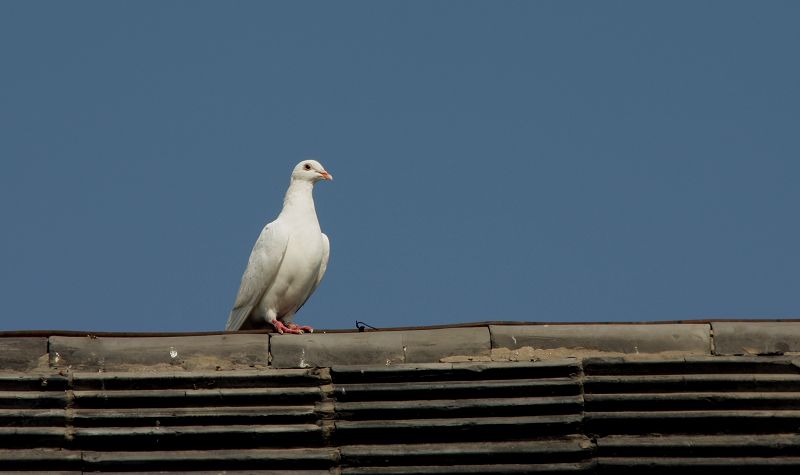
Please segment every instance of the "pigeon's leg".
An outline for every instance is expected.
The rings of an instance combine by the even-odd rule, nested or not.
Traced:
[[[271,323],[275,328],[277,332],[281,334],[286,333],[296,334],[300,334],[304,333],[303,328],[298,326],[294,324],[290,324],[289,326],[284,325],[280,320],[275,319]]]
[[[302,333],[304,332],[313,333],[314,329],[310,326],[301,326],[294,323],[289,322],[287,326],[291,329],[299,329],[301,334]]]

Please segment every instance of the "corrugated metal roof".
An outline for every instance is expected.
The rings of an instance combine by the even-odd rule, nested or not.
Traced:
[[[797,359],[764,356],[760,357],[704,357],[668,359],[651,361],[628,358],[591,358],[584,361],[585,430],[596,439],[598,464],[604,473],[693,473],[699,471],[722,470],[726,473],[797,473],[800,467],[800,377]]]
[[[796,361],[783,357],[705,357],[646,360],[627,357],[520,363],[460,363],[248,371],[128,373],[0,374],[0,458],[2,470],[85,471],[297,470],[350,473],[643,473],[667,473],[724,468],[737,473],[792,473],[800,467],[800,375]]]
[[[327,369],[288,369],[284,370],[221,372],[95,373],[69,372],[63,374],[3,374],[0,378],[0,463],[2,470],[94,471],[99,470],[244,470],[297,468],[326,471],[336,464],[338,451],[326,447],[328,439],[321,421],[330,411],[330,403],[325,403],[330,383]]]
[[[141,338],[138,348],[130,338],[29,337],[4,339],[0,369],[0,471],[39,471],[48,473],[115,472],[279,473],[548,473],[651,474],[662,473],[800,473],[800,367],[795,355],[726,356],[722,353],[774,352],[775,347],[797,352],[796,327],[721,327],[716,347],[709,331],[692,327],[662,326],[654,333],[611,331],[583,334],[559,329],[459,330],[439,351],[434,341],[442,337],[442,328],[400,350],[408,359],[429,357],[447,360],[460,339],[481,352],[485,361],[400,363],[382,359],[397,349],[380,350],[371,333],[348,340],[320,335],[308,340],[281,337],[292,345],[272,346],[266,334]],[[380,364],[278,368],[273,365],[275,347],[299,353],[299,365],[339,358],[327,344],[334,340],[352,353],[364,344]],[[530,344],[571,351],[583,357],[527,361],[492,360],[500,342],[518,343],[520,352]],[[605,344],[617,352],[671,346],[683,351],[602,357]],[[404,345],[411,332],[379,338],[380,344]],[[595,341],[597,348],[568,348]]]
[[[341,448],[342,473],[448,473],[505,472],[529,473],[546,469],[552,471],[586,471],[592,467],[592,443],[581,431],[583,403],[581,394],[580,367],[576,359],[555,362],[465,364],[378,368],[374,367],[334,367],[332,371],[335,429],[332,434],[334,444]]]

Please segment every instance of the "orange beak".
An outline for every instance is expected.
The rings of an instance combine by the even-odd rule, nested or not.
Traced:
[[[324,180],[327,180],[332,181],[333,179],[332,175],[326,171],[321,171],[320,174]]]

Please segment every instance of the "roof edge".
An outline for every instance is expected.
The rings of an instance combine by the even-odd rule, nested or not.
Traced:
[[[371,327],[347,329],[316,329],[314,334],[341,333],[362,333],[404,331],[448,329],[453,328],[470,328],[496,326],[570,326],[593,325],[664,325],[687,324],[708,324],[730,322],[753,323],[800,323],[800,317],[774,318],[722,318],[645,321],[573,321],[567,322],[545,321],[485,321],[435,325],[379,328]],[[271,329],[228,331],[223,330],[215,331],[157,332],[96,331],[47,329],[37,329],[33,330],[0,330],[0,338],[7,337],[40,337],[59,336],[102,337],[166,337],[199,336],[241,334],[275,334]]]

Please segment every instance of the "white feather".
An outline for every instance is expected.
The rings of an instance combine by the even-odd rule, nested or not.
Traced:
[[[332,179],[320,164],[312,159],[302,162],[295,167],[284,201],[283,209],[276,220],[265,226],[253,248],[237,294],[236,300],[225,329],[230,331],[248,328],[262,328],[277,321],[289,321],[297,310],[303,305],[319,285],[326,270],[330,251],[328,237],[321,232],[314,206],[312,192],[314,183],[322,179]]]

